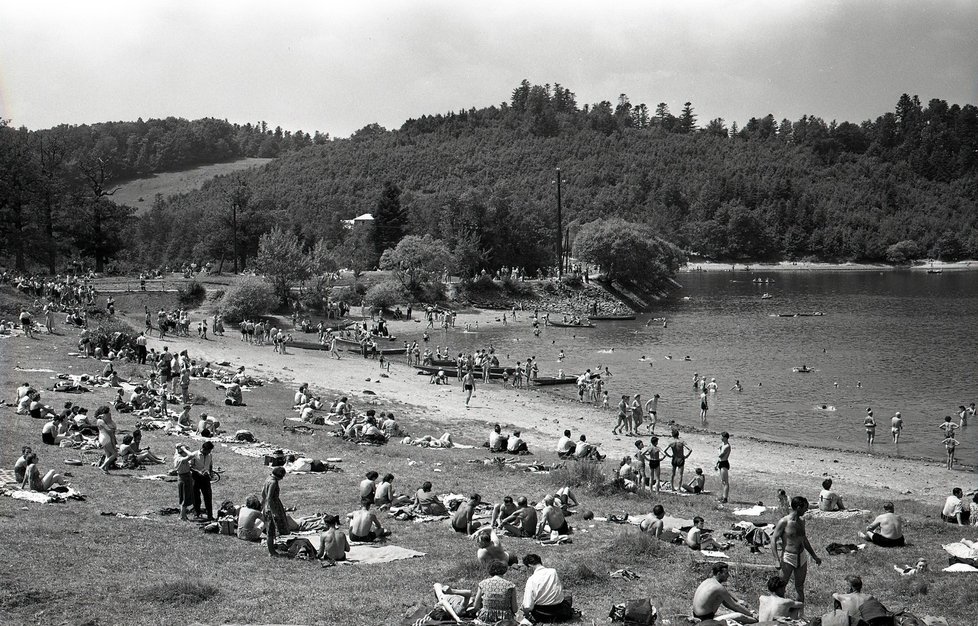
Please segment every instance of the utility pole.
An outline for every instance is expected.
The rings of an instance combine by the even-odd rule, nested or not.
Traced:
[[[239,270],[238,265],[238,236],[237,221],[236,217],[237,213],[237,201],[232,201],[232,228],[233,238],[233,271],[236,276]]]
[[[557,166],[556,171],[557,208],[556,217],[556,254],[558,279],[562,277],[563,265],[563,248],[562,243],[563,239],[562,216],[561,191],[561,170]]]

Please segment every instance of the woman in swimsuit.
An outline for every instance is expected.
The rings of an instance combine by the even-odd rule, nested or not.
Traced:
[[[99,444],[103,449],[105,458],[104,463],[98,467],[106,474],[113,466],[115,461],[118,457],[116,433],[117,427],[112,418],[109,407],[103,405],[96,410],[96,425],[98,429],[98,436]]]

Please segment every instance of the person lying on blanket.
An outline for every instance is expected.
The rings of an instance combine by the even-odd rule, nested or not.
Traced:
[[[462,504],[456,511],[451,519],[451,525],[455,532],[470,535],[480,528],[481,523],[477,521],[473,521],[473,517],[477,506],[481,503],[481,496],[478,494],[472,494],[466,503]]]
[[[867,527],[865,532],[858,533],[860,537],[882,547],[901,547],[905,545],[905,540],[903,532],[903,519],[894,513],[894,506],[892,502],[887,502],[883,504],[884,513],[880,515]]]
[[[414,501],[414,506],[418,513],[429,515],[447,515],[448,511],[432,491],[432,483],[429,481],[425,481],[416,493]]]
[[[332,515],[328,515],[324,517],[324,521],[326,528],[320,535],[321,546],[317,556],[320,560],[324,560],[329,562],[346,561],[346,553],[350,551],[350,546],[346,534],[338,529],[340,521],[338,516]]]
[[[721,544],[715,541],[710,535],[703,532],[704,518],[697,516],[693,518],[694,525],[686,535],[685,542],[688,547],[694,550],[723,550],[730,546],[726,544]]]
[[[349,513],[347,516],[350,521],[350,540],[356,542],[372,542],[390,535],[390,531],[384,529],[380,523],[375,513],[370,510],[371,504],[363,501],[359,510]],[[371,529],[376,526],[376,533]]]
[[[65,485],[64,480],[61,474],[58,474],[52,469],[42,476],[38,467],[38,458],[36,454],[32,452],[26,459],[27,464],[26,473],[21,485],[21,489],[28,489],[33,491],[42,492],[47,491],[55,485]]]

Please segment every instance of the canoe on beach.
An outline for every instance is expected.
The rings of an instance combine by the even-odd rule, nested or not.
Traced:
[[[635,315],[606,315],[604,316],[590,316],[588,320],[593,321],[628,321],[637,319]],[[552,321],[551,324],[555,324]]]
[[[548,325],[556,327],[577,328],[592,328],[596,326],[590,323],[586,324],[574,324],[554,321],[550,321]]]
[[[407,348],[382,348],[378,347],[375,351],[371,351],[367,353],[369,354],[373,353],[387,355],[401,355],[406,354]],[[361,348],[347,347],[347,352],[361,354],[362,352]]]
[[[539,378],[529,380],[532,384],[540,386],[545,386],[569,384],[575,384],[578,378],[574,377],[565,377],[561,378],[555,377],[537,377]]]
[[[436,374],[441,371],[450,378],[458,378],[459,372],[458,368],[454,367],[429,366],[419,365],[415,365],[419,375],[431,375]],[[489,375],[491,379],[497,379],[512,375],[516,368],[491,368]],[[482,376],[482,371],[480,367],[473,370],[473,375]]]
[[[360,342],[349,338],[337,337],[336,340],[337,344],[343,346],[350,346],[359,348]],[[379,344],[386,342],[392,342],[396,340],[395,336],[386,337],[378,336],[371,336],[370,339]]]

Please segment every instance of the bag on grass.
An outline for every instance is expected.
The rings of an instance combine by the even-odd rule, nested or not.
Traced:
[[[624,615],[624,624],[627,626],[649,626],[655,623],[657,616],[657,611],[648,598],[629,600],[626,604]]]
[[[859,606],[859,616],[870,626],[895,626],[894,614],[887,610],[878,599],[871,597]]]

